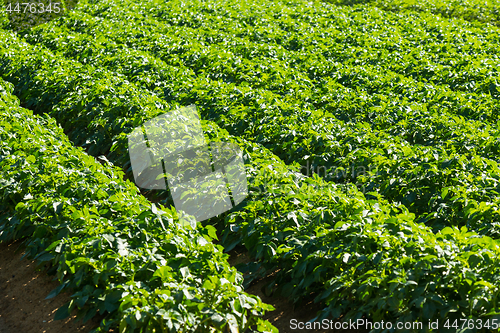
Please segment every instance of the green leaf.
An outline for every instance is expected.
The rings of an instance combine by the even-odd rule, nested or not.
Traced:
[[[31,155],[27,157],[26,160],[28,162],[32,164],[34,164],[36,161],[36,157]]]
[[[167,281],[170,279],[171,275],[172,268],[168,266],[163,266],[158,269],[157,269],[153,275],[153,277],[160,277],[162,281]]]
[[[66,284],[62,283],[64,284],[61,284],[51,291],[45,299],[50,299],[58,295],[65,286]]]
[[[70,315],[70,308],[72,307],[73,301],[70,301],[68,302],[57,310],[54,316],[54,320],[62,320],[68,318]]]

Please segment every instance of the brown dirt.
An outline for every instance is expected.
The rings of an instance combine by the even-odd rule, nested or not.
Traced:
[[[98,320],[88,321],[85,325],[80,321],[75,321],[74,316],[64,320],[54,321],[53,317],[57,309],[69,301],[69,294],[61,294],[54,298],[46,300],[46,296],[60,284],[44,272],[35,270],[36,262],[31,260],[21,259],[23,252],[19,242],[0,244],[0,333],[61,333],[72,332],[85,333],[98,326]]]

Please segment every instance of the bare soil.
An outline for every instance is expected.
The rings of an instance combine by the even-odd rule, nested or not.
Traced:
[[[57,309],[69,301],[69,294],[61,294],[51,299],[45,299],[48,294],[60,284],[44,272],[35,270],[36,262],[26,259],[22,259],[23,251],[18,242],[0,244],[0,333],[59,333],[88,332],[99,325],[97,320],[89,321],[85,324],[74,320],[74,316],[64,320],[55,321],[53,317]]]

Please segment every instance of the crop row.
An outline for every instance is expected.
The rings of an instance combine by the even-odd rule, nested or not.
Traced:
[[[352,5],[366,3],[372,4],[384,9],[397,12],[404,11],[428,12],[450,18],[461,18],[468,21],[475,22],[489,23],[500,26],[500,2],[497,0],[489,0],[485,1],[477,0],[467,0],[463,1],[449,0],[428,0],[418,1],[392,0],[328,0],[328,2],[340,5]]]
[[[197,227],[186,217],[171,209],[153,204],[139,194],[133,183],[123,180],[124,173],[106,163],[101,163],[73,146],[53,119],[33,115],[31,111],[21,108],[17,99],[11,95],[12,85],[0,80],[0,240],[25,239],[26,251],[40,263],[50,263],[50,271],[56,275],[61,285],[48,296],[53,297],[62,291],[72,291],[71,301],[58,310],[54,318],[63,319],[76,307],[80,319],[87,320],[98,313],[107,315],[100,326],[104,331],[119,325],[121,331],[146,331],[182,332],[220,330],[244,330],[258,323],[261,332],[271,327],[258,316],[270,308],[258,298],[244,293],[241,287],[242,275],[228,264],[222,247],[211,243],[216,236],[214,227]]]
[[[25,36],[29,42],[37,44],[41,43],[53,50],[89,63],[97,62],[120,66],[120,58],[127,56],[129,62],[133,60],[144,69],[151,67],[160,68],[158,82],[145,79],[140,83],[171,99],[172,92],[180,89],[175,78],[191,81],[197,76],[203,77],[203,82],[195,82],[197,91],[203,91],[202,83],[224,85],[228,89],[241,87],[266,90],[267,99],[262,104],[275,108],[278,100],[282,100],[301,109],[319,109],[340,119],[351,122],[369,121],[373,130],[387,130],[413,143],[431,144],[438,139],[422,135],[413,135],[412,126],[408,126],[408,119],[424,125],[423,116],[433,115],[437,127],[450,131],[457,128],[456,121],[448,124],[447,119],[454,118],[456,113],[467,115],[474,113],[496,117],[495,101],[491,96],[455,92],[406,78],[399,74],[374,72],[368,75],[366,69],[345,65],[337,70],[338,81],[354,78],[356,82],[342,84],[330,78],[314,82],[305,77],[303,72],[293,69],[294,65],[291,61],[282,62],[272,59],[273,63],[263,66],[264,60],[259,60],[259,64],[227,51],[226,45],[205,45],[194,38],[184,48],[183,62],[171,59],[173,52],[176,57],[178,40],[192,37],[169,37],[180,34],[176,31],[153,33],[148,25],[148,40],[136,40],[137,35],[146,36],[142,26],[117,29],[113,21],[94,19],[75,11],[63,22],[54,22]],[[227,77],[228,68],[237,63],[246,65],[234,70],[239,79],[233,76]],[[81,34],[68,31],[69,27],[77,26],[92,32]],[[162,59],[153,61],[137,48]],[[280,72],[270,73],[265,71],[273,68],[287,68]],[[320,60],[309,65],[321,66],[329,62]],[[134,73],[135,80],[142,79],[137,69]],[[456,149],[463,149],[464,144],[456,143]],[[136,50],[123,49],[124,44]],[[124,14],[120,21],[129,18]],[[130,59],[135,55],[142,59]],[[172,75],[174,69],[181,72]],[[476,121],[476,127],[483,122]],[[94,36],[101,36],[97,41]]]
[[[221,64],[213,68],[209,61],[199,61],[200,66],[189,64],[168,65],[165,61],[164,51],[157,51],[160,36],[151,39],[147,48],[148,41],[139,41],[135,44],[133,38],[122,45],[124,31],[119,29],[106,20],[98,20],[99,24],[90,28],[88,22],[93,19],[78,12],[73,12],[65,22],[54,22],[25,36],[31,43],[44,45],[55,51],[76,59],[83,63],[97,63],[126,74],[131,79],[168,100],[183,98],[180,93],[189,93],[189,89],[200,95],[200,99],[207,99],[215,87],[221,92],[217,95],[230,95],[229,100],[236,95],[239,103],[230,103],[226,98],[222,102],[226,106],[238,107],[238,113],[243,112],[242,107],[265,108],[282,108],[287,104],[293,105],[307,116],[316,106],[302,102],[300,95],[284,96],[273,92],[272,83],[264,79],[256,86],[250,82],[250,86],[210,78],[209,69],[216,73]],[[393,135],[400,136],[410,143],[416,144],[433,145],[445,143],[452,146],[460,153],[472,150],[485,157],[494,158],[498,155],[494,148],[497,144],[498,129],[488,127],[479,121],[467,121],[460,117],[443,111],[438,103],[439,110],[433,109],[429,110],[424,106],[417,103],[399,103],[392,100],[397,91],[375,95],[380,105],[367,104],[366,99],[375,98],[354,91],[340,90],[339,85],[324,82],[316,87],[322,94],[321,101],[337,99],[340,105],[349,105],[351,112],[347,111],[341,107],[332,112],[330,108],[319,110],[324,111],[321,116],[334,115],[352,121],[356,114],[364,114],[366,118],[358,117],[357,122],[369,119],[372,130],[384,130]],[[85,34],[68,31],[64,24],[82,26],[96,33]],[[387,76],[387,81],[396,81],[403,78],[396,76]],[[126,33],[131,36],[141,32],[132,28]],[[201,45],[192,45],[189,50],[201,49]],[[144,51],[135,50],[139,43]],[[231,61],[237,63],[242,61],[235,57]],[[307,90],[304,84],[294,86]],[[160,50],[172,48],[171,44]],[[427,90],[433,91],[432,87],[428,85]],[[112,38],[117,38],[119,42],[114,42]],[[218,58],[215,54],[208,58]],[[351,113],[351,118],[344,116]]]
[[[218,5],[193,3],[183,8],[175,4],[119,2],[106,1],[80,8],[79,12],[85,11],[98,17],[89,20],[69,19],[65,23],[69,29],[98,35],[103,27],[110,32],[110,37],[121,43],[149,52],[154,44],[154,50],[167,63],[183,63],[206,75],[237,83],[245,82],[253,86],[264,86],[269,90],[287,94],[291,90],[314,102],[320,97],[311,92],[312,84],[321,79],[329,79],[338,91],[343,85],[365,95],[396,90],[393,98],[404,96],[411,101],[425,100],[439,108],[459,110],[461,114],[476,113],[474,117],[485,117],[485,110],[474,110],[474,104],[493,106],[489,93],[498,93],[498,70],[496,64],[498,57],[498,29],[465,27],[437,19],[389,14],[372,8],[354,9],[322,7],[317,4],[286,5],[278,3],[269,6],[254,2],[252,6],[222,4]],[[137,23],[118,29],[116,23],[124,19]],[[456,103],[462,92],[473,93],[467,100]],[[107,18],[115,30],[105,26],[98,18]],[[115,5],[131,9],[123,11],[115,10]],[[413,78],[404,80],[401,75]],[[400,82],[390,82],[398,77]],[[254,59],[260,59],[257,67]],[[192,12],[198,13],[193,19]],[[144,36],[152,36],[149,41]]]
[[[244,207],[228,216],[224,244],[239,240],[248,247],[252,255],[263,259],[264,264],[284,267],[277,282],[282,292],[293,290],[293,297],[302,297],[312,292],[321,293],[318,298],[330,305],[322,315],[333,315],[344,310],[352,316],[367,315],[373,318],[393,319],[398,317],[419,318],[436,318],[451,311],[456,316],[483,315],[495,307],[492,301],[498,291],[494,286],[476,282],[481,280],[492,281],[496,275],[496,242],[487,237],[474,238],[475,234],[448,228],[436,236],[428,228],[413,222],[413,216],[403,206],[386,204],[383,200],[367,201],[355,188],[344,194],[336,186],[324,182],[317,177],[307,178],[296,174],[259,146],[249,144],[245,151],[250,161],[247,165],[251,185],[254,189]],[[156,97],[139,89],[119,75],[89,66],[85,66],[55,56],[41,47],[33,47],[17,40],[12,34],[2,34],[2,67],[6,76],[17,85],[16,91],[26,105],[40,111],[47,111],[60,121],[72,137],[80,143],[86,143],[97,155],[110,149],[122,154],[110,155],[114,161],[121,164],[126,157],[125,134],[133,127],[166,110],[165,103]],[[410,245],[404,250],[409,259],[399,262],[403,239]],[[384,263],[387,272],[381,276],[378,269],[380,263]],[[102,129],[102,138],[93,135],[95,129]],[[416,304],[413,300],[417,293],[421,298],[421,303]],[[486,275],[472,271],[479,266]],[[370,239],[366,246],[359,241],[364,238]],[[468,272],[463,279],[458,272]],[[317,265],[320,260],[326,268]]]
[[[330,179],[355,182],[367,191],[378,191],[391,201],[401,201],[417,214],[422,221],[431,221],[437,230],[448,224],[463,225],[491,235],[498,233],[497,228],[498,203],[497,194],[499,173],[497,162],[488,159],[498,155],[498,129],[451,115],[446,122],[443,115],[422,110],[405,121],[406,125],[397,126],[395,131],[400,133],[408,130],[413,138],[418,137],[424,142],[428,134],[432,139],[428,147],[410,145],[402,139],[380,131],[372,131],[364,124],[347,124],[319,110],[301,110],[299,100],[292,97],[279,100],[279,96],[269,91],[208,79],[202,75],[195,76],[196,67],[172,66],[155,57],[157,40],[151,41],[150,54],[129,48],[125,45],[113,42],[110,38],[121,33],[102,20],[97,20],[103,23],[95,36],[69,32],[55,22],[45,28],[37,29],[29,39],[34,43],[43,43],[55,50],[85,63],[98,64],[125,75],[130,80],[145,87],[170,101],[187,104],[196,103],[201,106],[203,116],[215,121],[235,135],[241,135],[250,140],[263,143],[286,162],[301,161]],[[400,113],[408,115],[414,113],[411,108]],[[136,46],[133,39],[126,44],[130,47]],[[137,40],[142,46],[149,43],[145,40]],[[80,14],[73,12],[71,22]]]
[[[211,86],[216,85],[234,95],[246,95],[245,107],[252,102],[258,107],[277,108],[289,103],[304,111],[318,109],[327,114],[349,122],[358,122],[369,121],[373,130],[384,130],[394,135],[401,136],[409,142],[430,145],[436,142],[448,140],[458,150],[479,146],[491,146],[490,142],[484,141],[484,135],[467,135],[469,143],[456,142],[458,136],[453,131],[470,132],[470,126],[451,112],[446,112],[447,107],[441,103],[431,107],[414,101],[398,101],[399,88],[394,82],[407,80],[398,75],[385,75],[385,83],[392,85],[394,91],[386,93],[367,94],[331,81],[324,81],[316,85],[316,95],[301,93],[284,94],[273,91],[273,85],[281,80],[258,72],[254,76],[263,78],[258,85],[239,84],[222,79],[210,78],[209,69],[215,73],[226,65],[217,62],[211,66],[210,61],[200,61],[198,65],[186,64],[170,65],[164,61],[163,51],[157,51],[160,36],[151,39],[149,47],[141,46],[147,53],[136,50],[123,49],[123,45],[132,44],[133,49],[138,46],[131,41],[125,43],[113,42],[112,38],[119,34],[113,25],[101,22],[97,30],[102,38],[96,40],[94,35],[73,33],[55,23],[38,29],[26,37],[32,43],[45,45],[53,50],[78,59],[82,62],[92,63],[96,62],[111,66],[139,66],[143,69],[155,70],[155,73],[139,74],[139,69],[130,67],[121,69],[131,71],[134,79],[168,100],[177,97],[180,91],[196,90],[199,94],[210,93]],[[414,129],[428,125],[424,120],[433,117],[434,126],[427,131],[439,131],[450,133],[446,138],[419,132]],[[289,80],[281,82],[280,86],[289,86],[291,90],[308,90],[308,83],[300,84]],[[456,104],[471,105],[463,95],[458,99],[452,96]],[[252,91],[257,95],[263,95],[261,103],[250,98],[248,91]],[[432,86],[421,85],[420,91],[427,90],[427,94],[434,94],[435,90]],[[485,108],[494,102],[490,97],[490,101],[474,101]],[[482,127],[484,122],[474,121],[474,127]],[[201,45],[192,45],[186,49],[195,50]],[[231,62],[242,62],[238,57],[233,57]],[[183,81],[192,87],[179,85],[179,81]],[[72,18],[83,15],[76,13],[71,13]],[[131,29],[130,34],[135,34],[141,31]],[[169,45],[163,45],[159,50],[168,49]],[[489,151],[477,150],[487,155]],[[220,57],[214,53],[210,58]],[[490,139],[495,136],[494,132],[489,135]],[[145,44],[149,42],[142,41],[137,43]],[[196,74],[201,80],[196,81]],[[409,126],[410,121],[416,126]],[[404,84],[410,86],[411,81]]]
[[[75,140],[80,143],[91,142],[89,151],[98,154],[109,151],[109,146],[99,147],[112,139],[114,143],[113,147],[116,153],[110,155],[114,162],[128,160],[125,136],[132,128],[144,122],[147,118],[165,112],[161,107],[162,101],[146,94],[140,95],[140,90],[119,77],[110,73],[106,76],[105,71],[95,71],[89,66],[83,66],[57,57],[39,47],[30,49],[29,45],[18,41],[15,35],[3,32],[2,40],[10,42],[10,50],[30,50],[33,57],[25,55],[23,59],[17,58],[17,53],[10,54],[25,64],[26,77],[14,75],[20,72],[5,71],[14,81],[27,80],[37,86],[17,86],[22,91],[20,95],[24,102],[34,108],[40,110],[40,106],[49,106],[52,110],[46,109],[60,121]],[[304,185],[301,181],[304,177],[289,168],[259,146],[246,143],[245,152],[251,163],[247,167],[251,185],[254,189],[250,197],[261,206],[267,204],[262,199],[262,191],[276,187],[279,194],[289,193],[286,186],[300,186],[301,190],[297,195],[297,201],[303,200],[310,190],[315,191],[317,199],[321,198],[320,191],[324,183],[319,179],[310,179]],[[248,247],[256,258],[265,258],[264,263],[270,264],[279,261],[276,251],[279,243],[262,244],[258,236],[267,232],[268,225],[255,226],[255,230],[242,229],[233,235],[229,230],[239,230],[233,226],[228,227],[224,242],[227,249],[240,243]],[[97,137],[87,128],[91,121],[102,124],[109,136]],[[210,140],[216,140],[220,135],[226,139],[225,134],[216,129],[216,125],[205,123],[205,130],[210,136]],[[277,239],[286,241],[294,235],[293,230],[288,230]],[[127,96],[127,104],[118,104],[117,95]],[[349,215],[352,209],[351,205],[345,205],[343,215]],[[93,112],[89,114],[81,111],[88,106]],[[116,123],[106,123],[106,117],[114,119]],[[279,200],[284,205],[290,194]],[[14,63],[10,62],[10,70],[17,68]],[[81,99],[75,102],[74,97],[76,93]],[[329,185],[331,192],[335,189],[333,185]],[[31,77],[29,70],[32,70],[35,75]],[[65,104],[72,107],[64,109]],[[303,295],[307,294],[305,289]],[[133,98],[139,96],[143,98]]]

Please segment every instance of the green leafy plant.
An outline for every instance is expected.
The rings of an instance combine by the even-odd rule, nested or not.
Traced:
[[[242,275],[229,265],[221,246],[212,244],[216,230],[211,226],[197,228],[189,216],[179,215],[175,210],[149,203],[131,182],[123,180],[123,172],[106,162],[102,164],[72,145],[56,122],[48,117],[33,116],[32,112],[19,107],[19,101],[11,95],[12,86],[0,80],[0,212],[0,240],[23,239],[29,256],[34,257],[41,264],[50,264],[50,270],[62,284],[47,296],[53,297],[63,290],[72,291],[71,301],[58,310],[55,315],[55,320],[67,317],[76,308],[80,319],[86,320],[98,313],[106,315],[99,330],[106,331],[111,327],[119,327],[120,332],[179,332],[244,331],[255,327],[259,331],[275,329],[260,317],[270,306],[263,304],[259,298],[244,293],[241,287]]]
[[[65,17],[22,34],[23,41],[16,35],[0,31],[0,74],[11,83],[24,106],[56,118],[74,143],[85,147],[94,157],[103,154],[115,164],[129,169],[126,135],[135,127],[178,106],[196,103],[200,108],[207,141],[235,142],[244,150],[251,195],[233,211],[207,222],[218,227],[222,235],[220,242],[227,252],[240,243],[246,247],[254,261],[239,269],[246,274],[245,286],[268,271],[279,269],[265,292],[279,292],[298,301],[312,294],[325,305],[317,318],[370,318],[374,320],[458,318],[489,318],[497,315],[498,245],[498,113],[497,28],[483,24],[441,19],[437,15],[408,12],[393,13],[367,5],[348,7],[302,1],[254,1],[250,4],[204,2],[116,1],[87,1]],[[168,278],[167,270],[154,270],[154,282]],[[171,280],[184,281],[188,275],[185,270]],[[324,173],[311,175],[310,168]],[[119,324],[134,324],[131,318]],[[207,289],[217,283],[209,280]]]
[[[459,18],[473,22],[491,23],[497,26],[500,25],[500,3],[496,0],[481,1],[475,0],[458,1],[454,0],[426,0],[422,1],[408,0],[328,0],[328,2],[341,5],[372,4],[384,9],[397,12],[406,11],[413,11],[437,14],[447,18]]]

